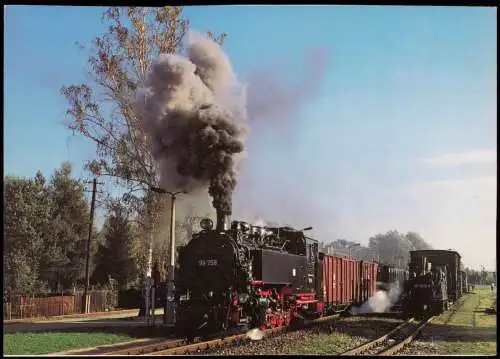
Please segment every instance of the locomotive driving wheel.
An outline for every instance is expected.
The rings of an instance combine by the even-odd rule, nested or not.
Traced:
[[[289,327],[291,320],[291,314],[288,312],[284,314],[284,322],[285,326]]]
[[[269,327],[272,329],[276,326],[277,322],[275,313],[271,313],[273,314],[270,314]]]
[[[284,322],[283,314],[281,313],[279,313],[277,317],[277,325],[280,329],[283,326]]]

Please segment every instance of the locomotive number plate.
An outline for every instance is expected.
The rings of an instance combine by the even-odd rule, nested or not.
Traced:
[[[218,261],[213,259],[209,260],[200,259],[198,262],[198,266],[203,267],[207,266],[211,266],[213,267],[218,265]]]

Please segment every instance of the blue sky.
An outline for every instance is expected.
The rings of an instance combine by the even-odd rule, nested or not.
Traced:
[[[258,69],[281,75],[289,88],[306,89],[289,102],[286,115],[259,119],[248,141],[248,157],[242,170],[234,201],[234,215],[252,220],[262,219],[314,227],[317,239],[327,242],[340,237],[366,244],[370,235],[392,229],[417,231],[436,248],[453,248],[461,252],[467,265],[493,268],[496,262],[496,12],[494,8],[448,7],[360,7],[356,6],[286,7],[255,6],[221,7],[189,7],[184,12],[194,30],[229,33],[224,47],[239,75],[245,79]],[[5,66],[4,173],[31,177],[40,168],[47,176],[66,159],[74,163],[75,175],[84,175],[81,164],[95,153],[92,145],[70,134],[62,125],[66,103],[58,91],[61,86],[85,81],[86,55],[74,45],[76,40],[85,45],[106,28],[101,22],[102,7],[21,7],[9,6],[5,13]],[[306,56],[319,47],[326,54],[327,64],[319,79],[308,81],[320,70],[317,61]]]

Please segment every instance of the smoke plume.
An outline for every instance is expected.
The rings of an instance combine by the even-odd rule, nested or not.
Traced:
[[[187,57],[178,55],[161,54],[158,60],[154,61],[143,85],[137,92],[137,111],[143,122],[144,130],[152,137],[153,155],[160,165],[162,187],[169,191],[185,190],[189,192],[196,192],[207,187],[215,208],[228,213],[232,212],[232,194],[237,182],[236,177],[238,161],[242,158],[246,133],[246,101],[245,88],[238,83],[229,60],[218,44],[198,33],[190,33],[187,48]]]
[[[394,282],[389,285],[389,291],[385,291],[381,290],[377,292],[359,307],[355,307],[351,308],[350,312],[352,315],[372,313],[381,313],[388,312],[391,308],[398,300],[402,290],[398,282]]]
[[[321,83],[326,71],[326,67],[328,60],[328,55],[324,49],[318,48],[312,48],[306,55],[304,59],[304,68],[300,71],[295,71],[283,65],[289,62],[283,59],[267,69],[260,69],[252,72],[248,77],[248,110],[250,121],[254,124],[265,119],[265,125],[268,126],[270,121],[289,121],[290,117],[297,115],[303,105],[308,101],[316,96],[320,88]],[[295,78],[295,81],[290,81],[291,78]],[[285,73],[279,72],[284,70],[286,68]]]

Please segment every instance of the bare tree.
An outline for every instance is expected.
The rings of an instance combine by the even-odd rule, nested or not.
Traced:
[[[87,163],[87,167],[92,173],[115,178],[132,193],[146,190],[151,186],[157,186],[159,182],[159,175],[157,164],[152,157],[150,138],[141,130],[140,119],[135,115],[134,106],[135,90],[144,79],[152,61],[161,53],[173,54],[182,51],[182,41],[188,30],[188,21],[181,17],[182,8],[168,6],[160,8],[112,7],[104,12],[102,19],[110,23],[107,32],[94,40],[89,59],[88,83],[77,85],[63,86],[61,92],[69,102],[67,127],[75,133],[82,135],[96,144],[97,152],[97,159]],[[225,33],[215,39],[211,32],[208,36],[221,43],[225,38]]]
[[[144,212],[145,206],[150,217],[148,232],[152,229],[158,217],[158,213],[164,209],[165,199],[150,193],[150,186],[158,187],[160,179],[158,165],[152,156],[151,138],[142,131],[141,120],[136,114],[134,108],[135,91],[146,76],[152,61],[161,53],[173,54],[183,51],[183,40],[188,30],[189,22],[182,17],[182,7],[167,6],[158,8],[122,7],[110,7],[103,14],[103,21],[109,23],[108,29],[103,35],[96,37],[92,44],[88,61],[88,79],[86,83],[61,87],[61,92],[69,104],[67,112],[68,118],[66,125],[73,133],[85,137],[96,145],[96,158],[86,163],[86,168],[95,175],[110,177],[127,190],[124,198],[127,204],[137,212]],[[206,35],[222,45],[226,35],[215,36],[210,32]]]

